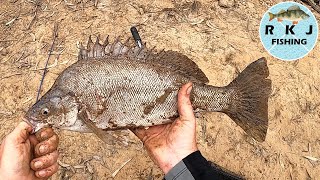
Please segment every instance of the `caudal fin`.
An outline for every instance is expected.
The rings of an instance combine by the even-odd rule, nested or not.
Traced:
[[[273,20],[275,17],[275,15],[269,12],[268,11],[269,17],[269,21]]]
[[[228,86],[230,90],[234,92],[234,96],[232,98],[232,102],[229,109],[224,112],[239,125],[245,132],[256,140],[261,142],[265,140],[266,135],[268,127],[268,98],[271,92],[271,80],[267,79],[269,73],[265,57],[260,59],[252,63],[243,70],[235,80],[231,82]]]

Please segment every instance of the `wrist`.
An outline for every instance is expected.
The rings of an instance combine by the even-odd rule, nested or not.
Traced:
[[[176,165],[186,157],[192,153],[198,150],[196,147],[188,150],[181,150],[177,151],[175,150],[167,151],[165,154],[164,152],[162,153],[162,157],[158,159],[157,163],[161,170],[166,174]]]

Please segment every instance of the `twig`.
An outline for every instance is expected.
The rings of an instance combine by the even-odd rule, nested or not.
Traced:
[[[12,77],[12,76],[21,75],[23,74],[21,73],[13,73],[15,74],[11,74],[0,78],[0,80],[1,80]]]
[[[317,162],[318,160],[319,162],[319,159],[311,156],[302,156],[305,158],[311,161]]]
[[[46,75],[47,71],[48,62],[50,58],[51,54],[52,53],[55,41],[58,35],[58,24],[56,23],[54,24],[53,35],[53,40],[50,48],[49,53],[45,66],[42,77],[42,79],[41,79],[38,91],[36,100],[37,102],[41,93],[41,90],[45,75]]]
[[[23,50],[23,51],[19,57],[20,58],[16,58],[18,59],[13,61],[15,62],[19,62],[22,58],[23,59],[24,54],[25,56],[25,51],[27,50]]]
[[[58,65],[57,61],[58,61],[56,58],[54,63],[50,65],[46,65],[46,66],[41,68],[39,67],[40,68],[36,67],[35,69],[31,70],[32,71],[44,70],[48,71],[47,70],[54,67]]]
[[[24,101],[21,103],[24,104],[30,101],[31,99],[32,101],[32,97],[29,97]]]
[[[7,40],[0,40],[0,42],[4,42],[15,41],[19,41],[15,39],[9,39]]]
[[[14,22],[14,21],[18,19],[18,17],[16,17],[6,23],[5,25],[8,26]]]
[[[35,2],[36,8],[34,12],[34,15],[27,28],[26,29],[26,30],[30,30],[31,26],[33,25],[35,20],[36,20],[38,13],[37,13],[40,6],[40,1],[37,1]]]
[[[64,0],[60,0],[57,4],[53,5],[53,9],[54,8],[58,5],[62,3],[61,2]]]
[[[113,179],[118,173],[126,164],[132,160],[132,158],[130,159],[125,162],[115,171],[114,170],[114,174],[113,172],[112,174]]]

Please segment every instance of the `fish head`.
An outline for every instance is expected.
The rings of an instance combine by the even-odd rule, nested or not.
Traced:
[[[301,15],[302,20],[303,19],[304,20],[309,18],[310,16],[308,14],[304,13]]]
[[[78,108],[78,104],[77,106],[76,98],[69,93],[65,94],[58,91],[49,91],[37,102],[28,110],[25,116],[25,120],[32,125],[34,133],[44,127],[51,127],[62,128],[72,126],[75,122],[77,118]]]

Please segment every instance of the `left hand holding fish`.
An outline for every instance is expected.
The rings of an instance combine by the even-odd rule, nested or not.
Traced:
[[[2,142],[0,148],[0,179],[25,179],[29,180],[34,179],[46,179],[56,173],[58,169],[57,158],[58,160],[58,153],[57,149],[58,143],[58,137],[51,128],[45,128],[40,131],[35,135],[30,134],[32,131],[32,127],[28,123],[24,122],[20,122],[18,126],[9,134],[5,138]]]

